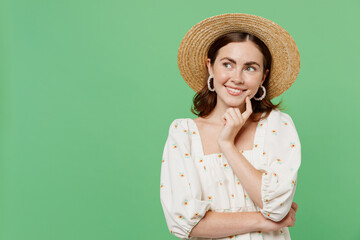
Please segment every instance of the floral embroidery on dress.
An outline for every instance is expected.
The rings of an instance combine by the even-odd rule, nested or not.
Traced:
[[[249,199],[247,195],[248,194],[244,194],[244,197],[247,202]]]
[[[223,182],[220,178],[219,183],[220,184],[218,185],[223,186]]]
[[[196,135],[196,132],[194,131],[190,131],[190,135]]]

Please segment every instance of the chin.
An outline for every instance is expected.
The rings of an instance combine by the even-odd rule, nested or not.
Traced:
[[[246,100],[242,97],[238,98],[234,99],[235,98],[231,96],[227,96],[225,97],[217,99],[221,101],[222,101],[224,105],[231,107],[238,107]]]
[[[238,101],[237,103],[233,102],[226,102],[225,104],[230,107],[239,107],[240,105],[240,104]]]

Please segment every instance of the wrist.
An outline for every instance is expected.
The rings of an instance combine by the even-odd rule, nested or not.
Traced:
[[[261,212],[258,212],[257,217],[257,224],[258,228],[257,231],[267,231],[266,224],[267,222],[265,216],[264,218]]]
[[[219,143],[218,141],[218,144],[220,148],[223,151],[221,152],[226,152],[231,149],[234,148],[235,148],[235,146],[233,142],[224,141],[220,141]]]

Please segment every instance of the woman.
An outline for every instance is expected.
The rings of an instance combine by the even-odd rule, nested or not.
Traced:
[[[181,74],[189,86],[197,93],[194,99],[193,113],[199,116],[195,119],[185,118],[176,119],[171,123],[162,158],[160,198],[167,224],[171,233],[179,238],[202,239],[290,239],[288,227],[294,226],[297,204],[292,202],[295,192],[298,172],[301,161],[301,146],[295,126],[290,116],[279,110],[279,104],[273,105],[270,100],[287,90],[296,79],[300,66],[300,58],[295,42],[285,30],[271,21],[257,16],[246,14],[223,14],[206,19],[191,28],[180,44],[178,56],[178,63]]]

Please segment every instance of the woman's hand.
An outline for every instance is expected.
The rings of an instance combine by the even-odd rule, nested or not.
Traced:
[[[266,218],[262,229],[266,232],[269,231],[275,231],[280,229],[284,227],[293,227],[295,224],[296,219],[295,216],[298,206],[295,202],[293,202],[289,212],[286,217],[279,222],[275,222],[271,220],[267,219]]]
[[[246,102],[246,111],[241,114],[239,108],[235,108],[231,107],[227,109],[225,113],[222,117],[224,124],[224,125],[218,139],[218,143],[221,149],[224,145],[234,144],[235,138],[241,128],[245,123],[249,117],[252,113],[252,109],[251,102],[249,96],[247,96],[245,100]]]

